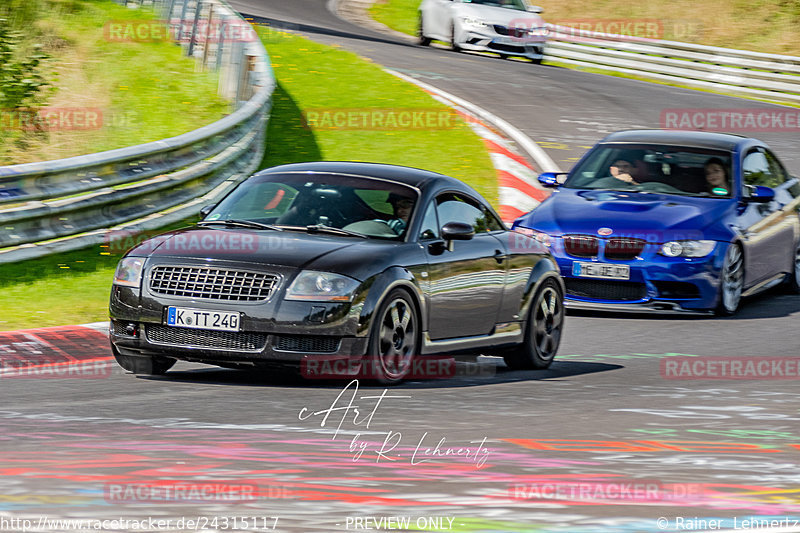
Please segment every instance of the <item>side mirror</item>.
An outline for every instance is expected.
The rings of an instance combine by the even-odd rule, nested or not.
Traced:
[[[558,187],[562,184],[559,181],[559,175],[566,175],[566,172],[544,172],[539,175],[538,178],[539,183],[546,187],[555,188],[553,187]]]
[[[543,9],[539,6],[532,5],[528,5],[526,9],[529,12],[539,14],[543,12]]]
[[[471,240],[474,236],[474,229],[472,225],[460,222],[448,222],[441,227],[441,236],[446,242],[448,251],[453,251],[453,241],[458,240]]]
[[[756,186],[750,191],[750,196],[746,198],[747,201],[755,203],[768,203],[774,200],[775,194],[774,190],[772,188],[764,186]]]
[[[214,206],[215,205],[211,204],[205,206],[201,208],[200,212],[199,212],[201,219],[204,219],[212,210]]]

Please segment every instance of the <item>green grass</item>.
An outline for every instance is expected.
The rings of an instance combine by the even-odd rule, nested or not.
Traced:
[[[369,8],[370,15],[376,20],[397,31],[416,36],[418,25],[420,0],[379,0]]]
[[[481,140],[464,124],[459,122],[449,129],[435,130],[334,130],[310,128],[304,121],[303,109],[396,109],[407,108],[443,111],[448,110],[418,88],[384,72],[378,67],[350,53],[287,34],[279,34],[258,28],[270,55],[278,82],[274,97],[262,168],[285,163],[318,160],[355,160],[409,165],[441,172],[467,181],[494,203],[498,197],[494,170]],[[106,320],[109,294],[114,270],[120,254],[107,255],[109,248],[98,247],[15,264],[0,265],[0,330],[8,330],[90,322]]]
[[[115,245],[103,244],[84,249],[17,263],[0,264],[0,331],[6,330],[86,323],[106,320],[108,316],[108,302],[115,267],[125,250],[119,248],[128,241],[122,239]],[[196,216],[149,233],[149,235],[185,226],[196,221]]]
[[[157,18],[153,13],[122,7],[108,0],[82,0],[64,1],[44,0],[36,23],[27,34],[26,44],[41,43],[45,52],[53,57],[45,63],[44,74],[53,87],[47,94],[43,107],[100,110],[102,127],[83,130],[58,129],[39,133],[0,130],[0,165],[61,158],[145,143],[181,134],[222,118],[230,109],[229,104],[217,95],[218,73],[199,71],[197,61],[182,56],[181,47],[169,42],[132,42],[109,39],[103,28],[112,21],[149,21]]]
[[[382,113],[409,109],[448,114],[452,111],[417,87],[386,73],[379,67],[349,52],[322,45],[294,35],[269,33],[263,28],[259,28],[263,35],[272,37],[264,40],[280,85],[276,95],[276,105],[269,129],[265,167],[289,161],[334,160],[347,160],[397,164],[427,169],[456,177],[470,184],[493,203],[497,201],[497,186],[494,171],[483,143],[464,122],[454,121],[452,127],[444,129],[354,129],[350,130],[310,129],[304,125],[302,110],[378,110]]]

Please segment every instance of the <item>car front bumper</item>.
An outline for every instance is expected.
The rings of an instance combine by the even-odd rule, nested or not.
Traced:
[[[581,309],[602,309],[616,311],[655,312],[677,312],[704,313],[713,310],[717,305],[722,264],[724,259],[725,244],[719,242],[713,252],[703,258],[671,258],[650,254],[632,261],[614,261],[602,260],[601,263],[624,264],[630,266],[630,279],[623,281],[573,276],[573,263],[578,262],[592,262],[597,260],[562,255],[556,259],[566,286],[565,305],[570,308]]]
[[[279,267],[268,269],[280,278],[279,284],[267,300],[254,302],[196,299],[158,294],[150,290],[147,280],[150,269],[156,266],[176,262],[169,259],[160,262],[150,259],[146,265],[141,289],[114,285],[111,293],[109,309],[111,321],[109,335],[111,343],[119,354],[130,356],[158,356],[190,361],[233,366],[251,366],[270,363],[298,364],[310,358],[351,358],[367,354],[368,326],[361,316],[364,294],[357,292],[353,302],[329,302],[287,301],[282,298],[286,285],[296,273]],[[239,331],[226,331],[172,326],[167,324],[167,311],[170,306],[202,310],[239,313]],[[242,266],[226,262],[214,263],[214,267],[234,269]],[[183,265],[197,266],[210,264],[202,261],[182,260]]]
[[[534,59],[538,60],[544,57],[546,46],[546,39],[522,39],[499,35],[486,32],[470,31],[466,31],[458,43],[462,49],[473,51],[491,52]]]

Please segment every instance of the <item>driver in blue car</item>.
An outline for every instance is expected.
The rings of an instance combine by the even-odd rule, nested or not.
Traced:
[[[647,180],[648,174],[647,165],[644,160],[644,154],[640,152],[628,151],[616,159],[609,168],[610,175],[622,181],[636,185],[640,184]]]

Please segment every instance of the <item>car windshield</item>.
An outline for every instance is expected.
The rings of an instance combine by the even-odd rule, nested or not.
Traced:
[[[597,145],[570,173],[563,187],[578,189],[599,189],[659,193],[687,196],[704,196],[718,198],[730,198],[732,189],[730,165],[731,156],[729,152],[690,147],[644,144],[615,144]]]
[[[376,178],[351,177],[326,174],[297,173],[260,176],[248,179],[229,195],[204,218],[203,224],[228,221],[250,221],[285,229],[344,235],[348,234],[389,239],[401,239],[404,235],[415,206],[418,195],[416,189],[400,184]]]
[[[524,0],[463,0],[464,3],[486,5],[488,6],[499,7],[522,11],[526,11]]]

